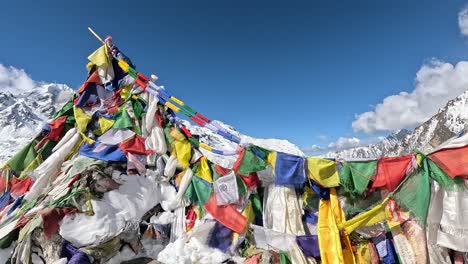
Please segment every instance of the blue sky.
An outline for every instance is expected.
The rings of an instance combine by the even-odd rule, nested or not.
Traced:
[[[361,144],[394,129],[413,126],[437,109],[416,109],[417,120],[412,120],[413,113],[387,112],[393,116],[408,116],[396,121],[380,120],[377,108],[390,96],[406,92],[411,96],[403,101],[412,103],[411,94],[417,85],[428,86],[433,78],[444,74],[468,55],[467,40],[460,31],[458,17],[467,2],[463,1],[265,1],[122,1],[19,1],[3,4],[0,13],[2,39],[0,43],[0,63],[24,69],[35,80],[65,83],[76,89],[85,79],[86,57],[100,44],[85,30],[90,25],[101,35],[112,35],[116,44],[133,60],[139,70],[145,73],[154,73],[160,77],[158,82],[199,111],[210,117],[232,125],[245,134],[257,137],[271,137],[287,139],[304,148],[314,145],[333,148],[333,143],[341,137],[345,140],[356,138]],[[449,91],[443,99],[454,95]],[[358,119],[365,111],[371,113]],[[417,72],[422,76],[416,80]]]

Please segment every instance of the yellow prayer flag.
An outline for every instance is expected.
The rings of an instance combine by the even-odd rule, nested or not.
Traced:
[[[175,102],[181,106],[184,106],[184,102],[173,96],[171,96],[170,99]]]
[[[388,196],[384,201],[370,210],[355,217],[338,225],[341,230],[343,228],[349,234],[359,227],[369,226],[385,220],[387,217],[385,207],[389,199]]]
[[[96,143],[94,142],[96,141],[91,138],[87,137],[84,133],[80,131],[81,132],[79,132],[83,140],[81,143],[81,144],[85,142],[89,144],[91,144]]]
[[[165,104],[167,107],[171,109],[175,112],[179,112],[180,110],[179,108],[170,102],[166,102]]]
[[[99,125],[100,127],[100,131],[102,135],[104,133],[112,127],[115,122],[114,120],[110,119],[100,116],[98,120]]]
[[[213,149],[209,146],[203,143],[201,143],[200,142],[199,147],[209,151],[211,152],[212,150]]]
[[[253,209],[252,202],[249,200],[246,207],[245,208],[242,212],[242,215],[248,219],[250,223],[254,223],[255,221],[255,214]]]
[[[120,97],[123,99],[127,99],[130,94],[130,93],[132,89],[132,85],[128,85],[124,87],[123,87],[120,92]]]
[[[128,72],[129,70],[129,64],[123,60],[121,58],[119,61],[118,59],[118,64],[123,71]]]
[[[319,203],[319,214],[317,226],[318,232],[319,247],[321,254],[321,259],[323,264],[328,264],[355,263],[354,256],[351,249],[351,244],[348,236],[345,234],[340,235],[338,225],[345,220],[344,215],[334,188],[330,188],[330,200],[321,199]],[[341,242],[342,238],[346,248],[342,248]]]
[[[185,175],[186,171],[184,171],[186,170],[182,171],[176,175],[175,182],[176,180],[176,186],[179,187],[181,183],[182,177]]]
[[[422,162],[424,159],[422,155],[421,154],[417,154],[416,157],[416,159],[418,166],[422,166]]]
[[[271,151],[267,157],[267,162],[271,167],[272,165],[272,170],[274,174],[275,169],[276,159],[277,153],[273,151],[272,152]]]
[[[211,169],[209,163],[208,164],[208,160],[204,155],[201,159],[197,169],[195,173],[198,176],[208,182],[211,183],[213,182]]]
[[[85,111],[79,107],[73,106],[74,112],[74,116],[76,121],[76,125],[79,131],[82,133],[86,132],[86,129],[88,125],[91,120],[91,116],[87,115]]]
[[[105,45],[103,45],[92,53],[92,54],[88,56],[88,59],[90,62],[98,67],[107,66],[109,63],[109,59],[107,53],[107,49]]]
[[[187,140],[180,141],[175,140],[173,143],[174,148],[176,157],[178,161],[183,168],[185,168],[189,167],[190,163],[191,155],[191,143]]]
[[[175,128],[171,128],[170,132],[169,133],[172,138],[177,141],[182,141],[186,139],[186,138],[179,129]]]
[[[311,157],[307,158],[308,166],[308,177],[314,180],[324,187],[334,187],[339,186],[339,175],[336,169],[336,164],[334,161],[320,158],[315,158]]]
[[[356,262],[358,264],[366,264],[371,263],[371,258],[370,253],[369,242],[365,241],[367,242],[362,242],[358,244],[355,254]]]

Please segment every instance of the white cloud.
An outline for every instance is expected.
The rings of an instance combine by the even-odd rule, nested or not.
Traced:
[[[468,36],[468,7],[463,8],[458,14],[458,23],[461,34],[465,36]]]
[[[23,69],[18,69],[14,67],[10,66],[5,66],[0,63],[0,89],[3,91],[8,91],[14,94],[21,92],[30,91],[37,85]]]
[[[313,145],[310,147],[302,149],[303,152],[308,153],[315,153],[315,154],[324,152],[327,149],[317,145]]]
[[[339,137],[336,141],[330,142],[327,146],[323,147],[315,144],[310,147],[302,149],[302,151],[308,154],[315,155],[321,155],[330,152],[340,151],[358,147],[366,146],[377,142],[383,139],[383,137],[370,138],[365,140],[354,137]]]
[[[338,151],[351,148],[362,146],[363,142],[359,139],[355,137],[340,137],[334,142],[329,143],[328,148],[328,150],[333,150]]]
[[[468,62],[464,61],[459,62],[455,65],[437,60],[432,60],[431,62],[422,66],[416,75],[415,86],[414,90],[410,93],[404,92],[384,98],[382,102],[376,105],[372,111],[362,113],[356,116],[352,124],[353,131],[361,131],[370,134],[380,131],[393,131],[398,129],[415,127],[425,121],[437,112],[438,109],[446,104],[448,100],[452,99],[459,95],[468,89]]]

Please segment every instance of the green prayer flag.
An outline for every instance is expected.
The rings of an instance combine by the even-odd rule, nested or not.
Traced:
[[[188,139],[194,147],[199,148],[199,144],[200,144],[198,140],[193,137],[192,137],[188,138]]]
[[[195,175],[194,175],[189,186],[184,194],[184,196],[194,204],[200,205],[204,205],[208,200],[210,197],[213,190],[211,184],[206,181]]]
[[[262,203],[260,197],[258,193],[252,193],[249,198],[252,204],[253,210],[254,210],[254,214],[258,217],[263,215]]]
[[[51,141],[50,140],[46,142],[37,152],[41,156],[42,160],[44,160],[48,158],[53,152],[53,149],[57,144],[59,142]]]
[[[352,198],[355,198],[361,195],[366,189],[371,178],[376,172],[377,161],[365,161],[363,162],[345,162],[342,166],[340,174],[340,184],[346,194]]]
[[[280,254],[280,264],[290,264],[292,263],[289,256],[287,252],[281,251]]]
[[[269,151],[264,149],[257,146],[248,146],[245,150],[237,167],[237,172],[242,175],[249,175],[250,173],[260,171],[266,169],[268,164],[266,160],[268,155]]]
[[[74,104],[73,101],[69,101],[71,102],[66,103],[62,108],[53,115],[53,119],[55,119],[61,116],[65,115],[70,116],[68,115],[73,115],[73,108]]]
[[[166,145],[171,146],[172,144],[172,143],[174,140],[170,134],[171,128],[171,124],[167,124],[164,128],[163,130],[165,135],[166,140],[168,144]]]
[[[37,153],[34,148],[35,146],[39,141],[36,139],[34,140],[24,147],[11,158],[7,163],[8,166],[15,171],[16,175],[20,175],[24,169],[28,167],[29,164],[35,160],[38,154]]]
[[[215,167],[215,164],[214,164],[210,162],[211,172],[212,170],[212,176],[213,182],[220,178],[223,175],[218,174]]]
[[[238,189],[239,196],[242,196],[246,194],[247,192],[247,187],[242,179],[237,175],[235,175]]]
[[[144,108],[142,104],[141,100],[132,100],[132,106],[135,116],[136,119],[139,120],[140,120],[144,112]]]
[[[410,212],[414,219],[421,223],[425,226],[430,200],[431,192],[430,188],[428,160],[427,158],[423,160],[422,167],[419,167],[417,171],[414,172],[405,179],[395,191],[394,198],[398,205],[404,209]]]
[[[113,128],[133,128],[133,123],[128,113],[125,109],[122,109],[116,113],[114,117],[115,122],[113,126]]]
[[[75,126],[76,121],[74,115],[73,107],[74,105],[73,101],[70,101],[62,107],[59,111],[54,114],[53,119],[55,119],[61,116],[65,116],[67,117],[66,122],[67,127],[66,130],[68,130],[73,127]]]
[[[431,160],[426,158],[428,165],[429,172],[429,176],[439,184],[443,189],[453,191],[460,191],[464,189],[464,180],[462,177],[458,177],[452,178],[449,176],[439,167]]]

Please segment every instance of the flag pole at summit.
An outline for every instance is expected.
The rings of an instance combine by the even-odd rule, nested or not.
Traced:
[[[100,36],[90,27],[88,27],[88,29],[90,32],[92,34],[103,44],[105,45],[106,44]]]
[[[118,63],[119,67],[135,79],[135,80],[141,87],[155,96],[166,106],[175,112],[180,112],[187,116],[191,120],[201,126],[206,127],[221,136],[240,145],[240,138],[232,134],[218,124],[214,123],[209,119],[177,98],[168,93],[166,90],[158,86],[148,78],[128,65],[128,63],[118,58]],[[107,46],[107,43],[90,27],[87,29],[102,43]],[[178,107],[174,104],[180,105]],[[210,151],[212,149],[206,149]]]

